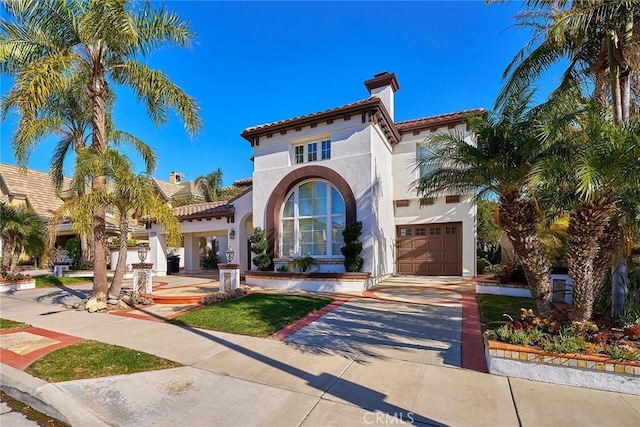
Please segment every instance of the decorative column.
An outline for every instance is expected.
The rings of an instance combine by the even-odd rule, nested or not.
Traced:
[[[225,253],[228,263],[224,263],[218,264],[219,273],[220,277],[219,282],[220,282],[219,289],[222,292],[228,292],[234,290],[239,286],[240,276],[239,264],[231,263],[235,254],[230,245]]]
[[[132,263],[133,273],[133,292],[137,293],[152,294],[152,271],[153,263]],[[144,292],[139,291],[144,288]]]
[[[70,263],[68,262],[55,262],[54,265],[54,277],[63,277],[64,273],[64,271],[69,271],[69,267]]]

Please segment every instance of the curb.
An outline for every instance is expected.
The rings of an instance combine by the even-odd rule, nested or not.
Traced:
[[[61,389],[54,384],[34,377],[24,372],[2,363],[0,373],[0,389],[11,397],[29,405],[40,412],[64,422],[72,426],[76,425],[101,427],[110,426]]]

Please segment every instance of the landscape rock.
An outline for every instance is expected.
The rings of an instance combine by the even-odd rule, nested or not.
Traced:
[[[102,310],[105,310],[107,307],[107,302],[103,300],[97,300],[96,298],[92,297],[86,302],[85,307],[86,305],[86,310],[90,312],[94,312]]]
[[[110,305],[117,305],[119,301],[117,298],[110,298],[107,300],[107,304]]]

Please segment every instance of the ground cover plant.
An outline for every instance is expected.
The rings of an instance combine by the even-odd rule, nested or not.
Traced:
[[[50,382],[57,382],[117,375],[172,368],[182,366],[178,363],[146,353],[122,347],[93,341],[85,341],[53,351],[32,363],[25,371],[30,374]]]
[[[261,337],[266,337],[330,303],[331,299],[327,298],[289,295],[251,294],[245,297],[207,306],[184,314],[171,320],[171,322],[180,325],[221,331],[231,333]]]
[[[25,328],[30,326],[28,324],[11,320],[7,319],[0,318],[0,330],[12,329],[21,328]]]
[[[36,277],[36,287],[44,287],[70,284],[86,282],[91,282],[93,278],[89,277],[56,277],[49,275],[47,276],[40,276]]]
[[[640,360],[640,322],[621,327],[605,317],[601,317],[595,321],[576,321],[572,312],[554,309],[545,313],[537,314],[532,299],[489,295],[477,295],[484,330],[487,338],[512,344],[537,347],[551,353],[572,353],[595,354],[616,359]],[[521,304],[530,308],[520,308],[518,315],[513,315],[515,308]]]

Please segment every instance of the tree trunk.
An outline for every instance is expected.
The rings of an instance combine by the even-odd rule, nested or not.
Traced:
[[[93,217],[93,247],[94,275],[92,296],[99,300],[106,300],[106,296],[108,289],[106,269],[106,237],[105,218],[106,206],[100,206],[95,211]],[[88,85],[88,90],[89,96],[92,101],[92,148],[100,153],[104,153],[106,149],[105,118],[105,101],[106,87],[103,75],[104,71],[100,68],[102,64],[96,64],[97,69],[94,69]],[[106,180],[105,176],[98,176],[92,178],[92,191],[106,191]]]
[[[90,256],[89,255],[89,249],[88,238],[86,234],[87,233],[82,232],[81,234],[80,232],[81,250],[81,261],[84,265],[85,264],[89,261]]]
[[[6,237],[3,241],[2,248],[2,267],[6,269],[8,269],[11,263],[11,255],[13,252],[13,246],[10,239]]]
[[[514,197],[506,198],[500,198],[499,211],[500,224],[513,245],[514,250],[520,259],[527,281],[537,305],[538,311],[542,313],[550,310],[550,264],[544,253],[543,247],[537,233],[537,214],[534,202],[530,199],[518,199]]]
[[[610,218],[615,206],[606,200],[595,203],[579,206],[571,212],[569,220],[567,246],[567,260],[569,273],[573,280],[573,301],[575,320],[580,321],[589,320],[593,314],[593,306],[597,293],[601,289],[603,276],[598,265],[599,257],[602,257],[601,248],[602,239],[609,224]]]
[[[15,273],[17,266],[22,250],[22,247],[18,244],[14,244],[13,247],[13,253],[11,258],[11,262],[10,271]]]
[[[613,120],[614,124],[622,124],[622,104],[620,82],[620,70],[618,62],[615,56],[615,51],[616,47],[614,43],[614,36],[613,31],[607,31],[606,38],[607,48],[609,56],[609,73],[611,89],[613,116]]]
[[[128,225],[128,220],[126,213],[120,215],[119,227],[120,231],[120,243],[118,260],[115,271],[114,276],[109,289],[109,295],[117,298],[120,294],[123,280],[126,268],[127,252],[128,247],[127,243]]]

